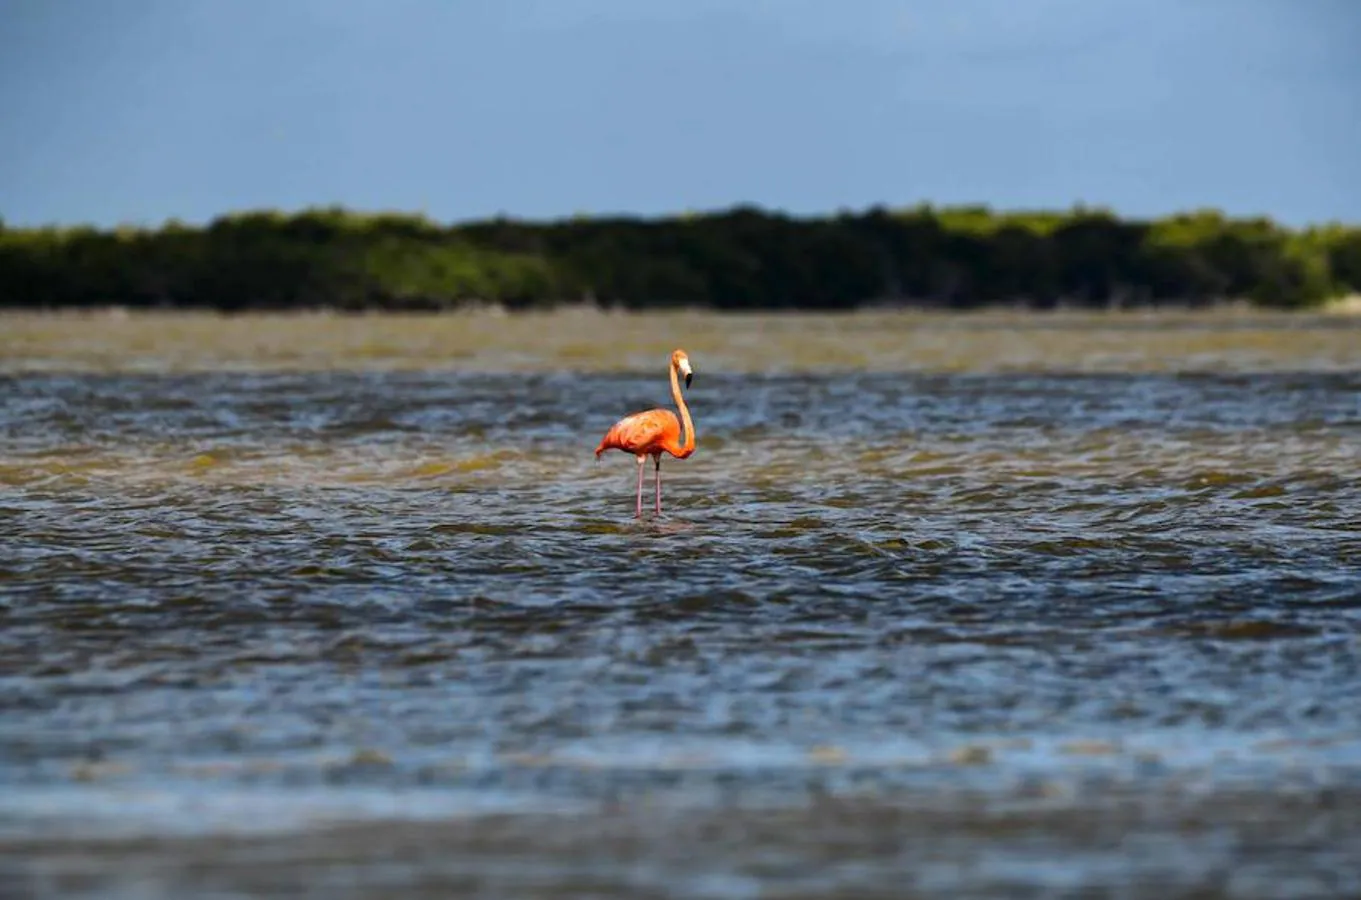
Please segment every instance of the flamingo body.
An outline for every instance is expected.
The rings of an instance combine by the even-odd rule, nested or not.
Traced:
[[[659,455],[662,451],[678,458],[685,458],[694,450],[686,451],[680,441],[681,425],[676,415],[667,409],[657,408],[626,416],[613,425],[602,439],[595,452],[596,456],[609,449],[616,449],[636,455]]]
[[[670,378],[673,398],[681,412],[681,419],[668,409],[656,408],[628,415],[615,423],[602,438],[594,452],[597,460],[605,450],[615,449],[635,455],[638,466],[637,498],[635,517],[641,517],[644,464],[649,455],[654,460],[656,493],[655,513],[661,515],[661,490],[660,467],[662,453],[667,453],[678,459],[688,458],[695,450],[695,439],[693,423],[680,389],[678,373],[683,373],[688,388],[693,374],[687,355],[679,348],[671,355]],[[685,437],[681,440],[682,426]]]

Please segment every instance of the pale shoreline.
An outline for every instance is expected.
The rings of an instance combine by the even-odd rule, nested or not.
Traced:
[[[997,309],[966,312],[872,309],[841,313],[673,310],[621,313],[581,307],[515,314],[492,311],[345,314],[328,311],[222,313],[204,310],[70,311],[28,314],[12,310],[0,318],[0,375],[28,372],[351,371],[453,371],[489,373],[643,373],[656,371],[677,346],[696,356],[701,383],[711,374],[850,371],[916,373],[1171,372],[1208,371],[1250,373],[1277,371],[1354,372],[1361,369],[1361,303],[1354,302],[1341,313],[1267,310],[1242,305],[1210,309],[1058,310],[1041,313]]]
[[[784,319],[892,317],[941,319],[948,318],[1010,317],[1030,319],[1141,319],[1156,318],[1202,320],[1220,318],[1300,319],[1317,316],[1338,317],[1361,316],[1361,294],[1351,294],[1311,308],[1289,309],[1257,306],[1244,299],[1200,306],[1188,304],[1109,306],[1060,305],[1046,309],[1021,304],[996,304],[963,308],[940,307],[923,304],[870,303],[847,310],[805,309],[716,309],[705,307],[659,307],[635,310],[566,303],[549,308],[513,311],[498,303],[470,304],[442,310],[420,309],[367,309],[351,310],[329,307],[268,308],[232,310],[187,306],[132,307],[123,305],[69,307],[23,306],[0,306],[0,319],[42,318],[61,319],[144,319],[167,318],[198,319],[399,319],[600,317],[610,319],[672,318],[701,315],[730,319],[776,318]]]

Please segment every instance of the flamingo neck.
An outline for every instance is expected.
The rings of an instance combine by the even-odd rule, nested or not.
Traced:
[[[678,373],[678,367],[673,363],[670,368],[670,380],[673,400],[679,409],[684,431],[684,439],[679,451],[673,454],[680,458],[685,458],[693,453],[695,445],[695,439],[693,423],[679,384]]]

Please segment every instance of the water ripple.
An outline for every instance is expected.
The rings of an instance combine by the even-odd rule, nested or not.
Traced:
[[[8,356],[0,392],[0,784],[0,824],[163,835],[246,826],[287,798],[322,817],[418,819],[425,803],[465,862],[500,841],[561,842],[558,875],[587,842],[532,818],[575,809],[583,828],[648,836],[642,796],[678,831],[746,827],[740,848],[695,837],[689,848],[722,846],[691,895],[742,896],[764,846],[818,855],[839,826],[857,848],[874,845],[871,824],[954,837],[953,860],[990,845],[1002,888],[1060,890],[1062,879],[1005,855],[1013,809],[1030,809],[1030,833],[1086,856],[1073,866],[1087,886],[1133,877],[1135,862],[1110,876],[1082,829],[1125,790],[1152,835],[1175,835],[1188,814],[1246,829],[1228,810],[1317,835],[1317,864],[1341,872],[1329,832],[1356,806],[1319,798],[1361,788],[1361,455],[1361,361],[1324,328],[1284,337],[1274,365],[1195,372],[1152,365],[1102,371],[1103,325],[1067,366],[949,371],[955,348],[936,348],[937,371],[890,366],[899,351],[879,343],[870,365],[738,368],[741,323],[700,371],[690,396],[701,436],[694,458],[663,463],[667,515],[632,520],[634,464],[621,454],[594,461],[593,442],[620,413],[666,400],[655,371],[435,371],[415,365],[196,370],[168,344],[161,369],[131,373],[101,357],[64,369]],[[500,809],[506,831],[451,835],[451,814]],[[1012,359],[1038,359],[1061,330],[1010,333]],[[1203,831],[1196,851],[1231,868],[1249,860]],[[1156,340],[1191,341],[1177,330],[1131,339],[1147,361],[1160,358]],[[952,328],[995,350],[994,333],[940,322],[927,328],[938,342]],[[1176,863],[1174,883],[1206,885],[1191,858]],[[885,885],[894,856],[867,867],[863,885]],[[1313,794],[1293,807],[1285,785],[1307,774]],[[207,853],[190,841],[170,856]]]

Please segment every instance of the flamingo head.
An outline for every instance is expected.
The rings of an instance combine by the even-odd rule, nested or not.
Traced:
[[[693,371],[687,354],[682,349],[676,349],[672,354],[671,360],[672,364],[684,378],[685,386],[689,389],[693,375]]]

